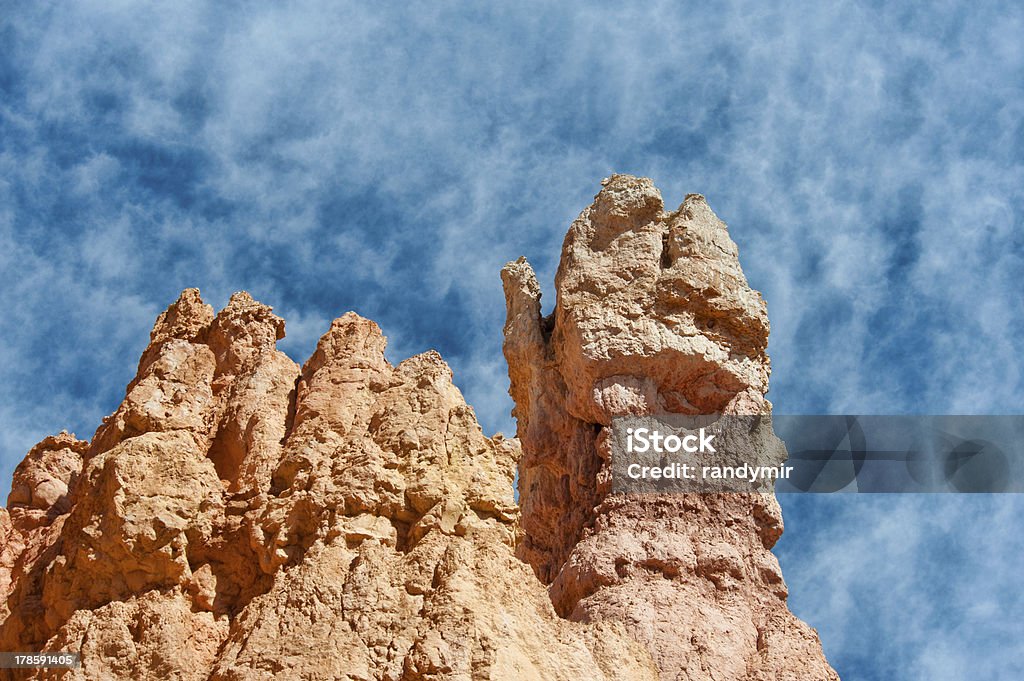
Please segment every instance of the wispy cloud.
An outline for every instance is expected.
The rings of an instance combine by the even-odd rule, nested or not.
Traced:
[[[397,359],[433,346],[444,354],[487,431],[512,431],[500,345],[503,304],[497,272],[504,261],[526,254],[549,290],[564,229],[612,170],[653,176],[670,204],[698,190],[730,225],[751,283],[765,293],[772,321],[773,399],[781,412],[1020,412],[1024,394],[1017,338],[1024,332],[1022,207],[1024,203],[1024,10],[1012,3],[865,3],[541,4],[467,6],[449,1],[392,7],[357,3],[116,5],[110,3],[36,4],[5,12],[0,31],[0,262],[4,274],[0,475],[4,478],[34,441],[65,426],[87,435],[119,399],[157,312],[187,286],[199,286],[214,305],[244,287],[290,321],[286,350],[301,362],[332,318],[351,308],[377,320],[391,337],[390,355]],[[975,515],[951,516],[947,540],[925,532],[916,545],[920,555],[1011,531]],[[837,502],[787,502],[791,555],[807,556],[808,525],[798,522]],[[886,537],[907,523],[859,524],[860,542],[880,542],[892,562],[910,566],[916,558]],[[866,620],[840,603],[807,615],[823,631]],[[993,614],[959,619],[992,633],[1009,621],[1005,602],[984,592]],[[840,660],[857,648],[849,628],[825,643]],[[877,678],[879,667],[866,657],[844,672],[851,678]],[[836,598],[856,600],[872,585],[850,578]],[[1012,661],[994,647],[992,669],[1011,670]],[[869,567],[863,554],[846,551],[851,570]],[[801,593],[800,570],[786,564],[795,595]],[[904,607],[921,592],[901,590]]]
[[[1024,546],[1019,530],[1020,503],[1011,495],[836,495],[811,499],[790,499],[787,532],[799,538],[784,535],[778,550],[791,591],[790,606],[818,628],[828,657],[848,681],[863,679],[901,679],[926,681],[958,681],[972,677],[989,681],[1012,681],[1024,674],[1024,625],[1015,614],[1024,604],[1019,585],[1019,565]]]

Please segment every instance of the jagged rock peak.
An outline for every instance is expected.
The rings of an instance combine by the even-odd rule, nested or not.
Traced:
[[[387,341],[376,324],[351,312],[335,319],[302,369],[275,348],[284,322],[242,292],[217,314],[190,288],[159,317],[139,370],[118,409],[101,425],[91,444],[63,435],[41,442],[21,465],[9,508],[0,512],[0,650],[76,650],[84,660],[74,679],[467,679],[645,679],[656,675],[650,656],[615,623],[585,627],[558,618],[543,586],[514,554],[520,523],[512,488],[519,441],[485,437],[439,354],[430,350],[392,366],[383,355]]]
[[[199,289],[189,288],[182,291],[178,299],[167,308],[158,318],[150,335],[152,346],[174,338],[179,338],[185,340],[193,340],[204,333],[214,317],[213,308],[202,300]]]
[[[271,307],[257,302],[245,290],[232,295],[227,306],[217,314],[210,326],[208,344],[216,351],[220,363],[238,363],[245,360],[254,352],[274,349],[277,341],[285,337],[285,323],[283,319],[274,314]]]

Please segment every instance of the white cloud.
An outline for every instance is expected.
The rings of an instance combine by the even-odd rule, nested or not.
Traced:
[[[38,4],[3,19],[14,31],[0,63],[0,254],[5,345],[0,350],[2,449],[0,469],[9,471],[36,439],[67,424],[86,435],[121,396],[156,313],[186,286],[199,285],[212,303],[246,287],[288,319],[287,351],[302,362],[332,317],[352,308],[381,322],[397,359],[435,346],[445,354],[487,432],[510,428],[499,332],[504,314],[498,271],[503,262],[526,253],[549,294],[564,230],[612,170],[652,175],[670,205],[697,190],[730,225],[750,281],[765,293],[772,321],[773,399],[781,412],[1020,412],[1023,392],[1018,338],[1024,329],[1022,213],[1024,180],[1022,9],[1012,3],[970,6],[878,3],[677,5],[521,3],[468,9],[460,3],[414,5],[395,13],[380,5],[307,2],[284,6]],[[928,588],[904,574],[945,540],[937,529],[906,535],[929,517],[930,500],[893,510],[894,520],[859,506],[841,518],[865,517],[836,548],[820,547],[839,581],[809,616],[836,652],[855,649],[859,618],[842,628],[851,606],[891,578],[903,607],[920,606]],[[955,670],[959,660],[926,651],[913,622],[882,618],[879,630],[918,651],[906,668]],[[1005,538],[1012,526],[943,511],[948,535]],[[996,615],[957,613],[954,619],[993,633],[1008,620],[993,593],[965,590]],[[802,570],[786,568],[795,595],[832,574]],[[991,679],[1014,668],[1009,654],[993,653]],[[834,502],[809,502],[788,512],[812,514]],[[802,548],[808,535],[794,520],[789,539]],[[963,575],[988,565],[963,559]]]

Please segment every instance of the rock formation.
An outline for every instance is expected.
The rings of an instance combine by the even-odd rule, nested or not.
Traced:
[[[630,633],[648,649],[664,679],[835,679],[814,632],[790,613],[785,604],[787,592],[777,561],[770,550],[782,533],[782,514],[773,494],[612,495],[608,431],[614,416],[690,414],[770,415],[771,405],[765,398],[770,367],[766,351],[769,329],[765,303],[748,285],[739,265],[737,248],[702,196],[690,194],[676,211],[665,211],[660,194],[650,180],[621,175],[606,180],[593,205],[583,211],[567,233],[557,277],[554,313],[542,318],[539,287],[531,267],[522,258],[502,270],[507,302],[505,348],[522,450],[519,485],[524,537],[517,552],[547,585],[557,613],[575,622],[624,622]]]
[[[385,340],[376,324],[351,312],[334,321],[302,368],[276,349],[285,322],[241,292],[218,315],[190,288],[160,316],[123,402],[87,443],[65,433],[42,440],[17,468],[7,509],[0,509],[0,651],[79,651],[83,663],[75,670],[0,670],[0,679],[423,679],[835,679],[813,632],[788,613],[779,566],[769,550],[781,532],[780,510],[770,494],[636,498],[610,494],[605,429],[616,414],[766,413],[768,325],[763,303],[744,281],[732,241],[701,197],[690,196],[677,212],[667,213],[650,181],[616,175],[573,225],[565,242],[554,315],[541,317],[538,283],[524,260],[502,271],[509,303],[505,343],[520,438],[485,437],[440,356],[430,351],[392,366],[384,357]],[[512,495],[518,465],[521,509]]]

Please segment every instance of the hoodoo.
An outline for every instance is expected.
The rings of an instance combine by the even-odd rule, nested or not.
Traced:
[[[519,487],[524,537],[517,552],[547,585],[558,613],[574,622],[620,622],[647,648],[664,679],[835,679],[815,633],[786,608],[787,589],[771,549],[782,533],[781,511],[773,494],[612,495],[609,426],[615,416],[744,415],[769,414],[767,344],[769,327],[765,303],[743,276],[735,243],[702,196],[690,194],[676,210],[666,211],[659,191],[649,179],[618,174],[605,181],[593,204],[579,215],[566,236],[555,283],[556,303],[550,317],[540,317],[540,289],[530,265],[521,259],[502,270],[507,303],[505,346],[521,449]]]

